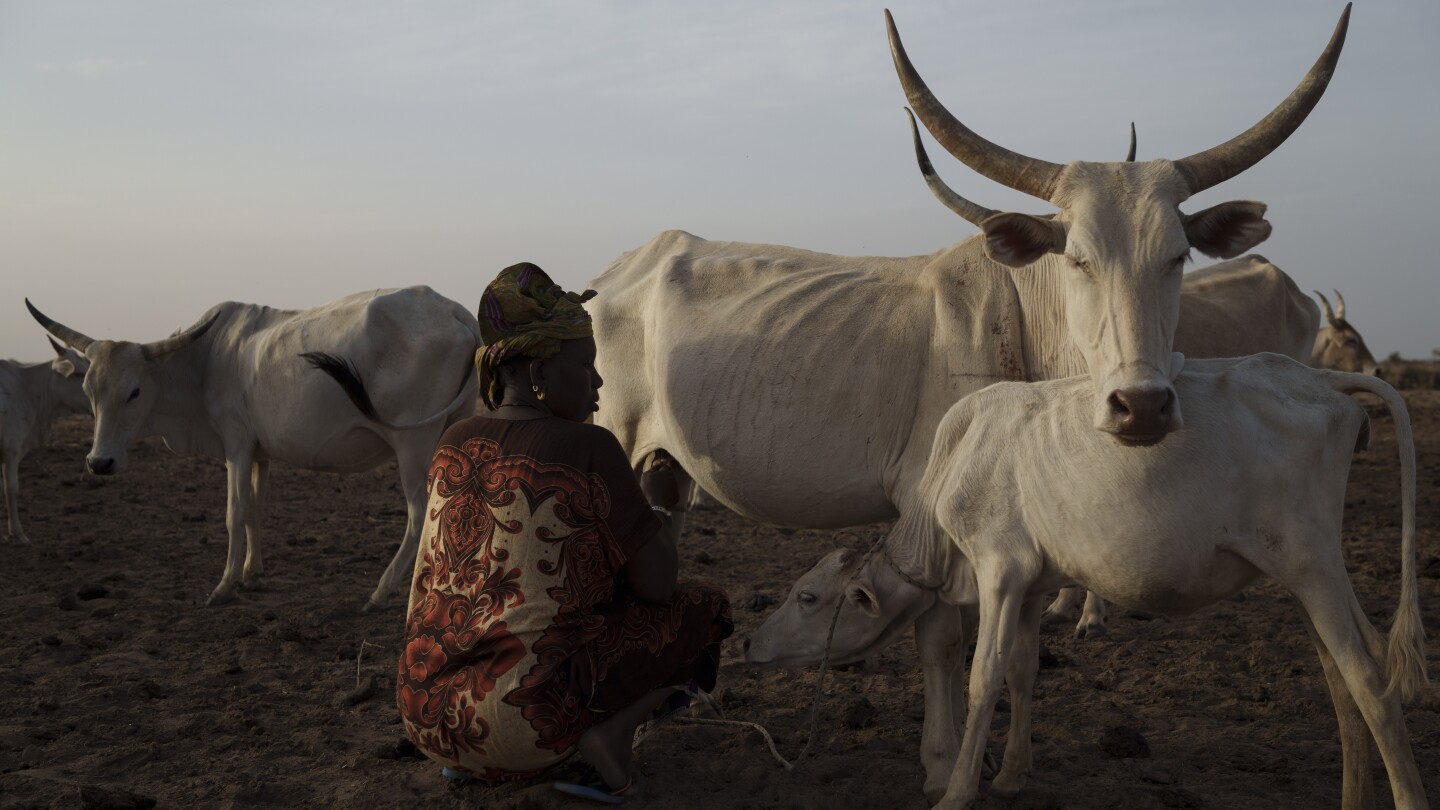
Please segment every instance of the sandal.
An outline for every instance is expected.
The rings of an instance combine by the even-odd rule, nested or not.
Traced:
[[[625,785],[617,789],[611,789],[595,769],[588,769],[572,782],[556,782],[552,784],[555,789],[565,794],[611,805],[617,805],[623,802],[627,793],[632,792],[636,784],[636,778],[632,775]]]

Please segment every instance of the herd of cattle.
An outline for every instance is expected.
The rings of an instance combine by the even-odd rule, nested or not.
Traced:
[[[924,257],[835,257],[782,246],[717,242],[670,230],[615,261],[592,281],[598,369],[606,382],[596,420],[617,436],[637,467],[661,450],[675,459],[686,485],[759,522],[826,529],[900,518],[875,553],[835,552],[797,582],[785,603],[744,646],[750,662],[777,665],[817,664],[827,651],[837,661],[864,659],[914,626],[926,677],[922,752],[927,797],[945,807],[966,807],[978,793],[986,731],[1003,682],[1013,705],[1005,756],[991,792],[1017,792],[1030,768],[1030,701],[1044,596],[1066,586],[1052,614],[1091,588],[1077,633],[1103,632],[1103,597],[1162,613],[1187,614],[1269,574],[1295,594],[1324,666],[1341,727],[1345,807],[1369,806],[1369,737],[1376,739],[1398,808],[1428,807],[1406,734],[1401,703],[1426,681],[1415,572],[1414,452],[1403,402],[1383,381],[1339,294],[1321,310],[1273,263],[1247,252],[1270,235],[1264,203],[1239,200],[1184,214],[1184,200],[1246,170],[1283,143],[1319,100],[1338,61],[1348,23],[1348,5],[1323,53],[1294,92],[1264,119],[1227,143],[1179,160],[1052,164],[992,144],[968,129],[929,92],[885,14],[895,66],[914,113],[950,154],[981,174],[1058,207],[1053,216],[991,211],[962,197],[936,176],[911,118],[917,161],[933,194],[983,233]],[[228,302],[154,344],[92,338],[25,303],[50,336],[58,358],[48,364],[0,366],[1,443],[10,538],[20,543],[18,464],[62,411],[90,411],[96,422],[86,469],[99,476],[122,472],[131,443],[158,434],[174,452],[223,458],[228,472],[228,559],[209,604],[223,603],[264,576],[260,525],[270,461],[334,472],[361,471],[396,458],[409,513],[405,537],[366,605],[377,609],[407,584],[424,518],[426,466],[443,429],[477,408],[472,358],[482,339],[474,315],[426,287],[360,293],[302,312]],[[1369,434],[1353,391],[1377,393],[1392,411],[1400,441],[1403,505],[1400,606],[1387,642],[1368,622],[1349,585],[1340,548],[1340,522],[1351,453]],[[318,355],[344,358],[364,383],[346,387]],[[978,632],[966,707],[963,655],[967,632]],[[1227,261],[1183,274],[1193,250]]]

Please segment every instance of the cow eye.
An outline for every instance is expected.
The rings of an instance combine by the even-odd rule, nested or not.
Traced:
[[[796,600],[803,604],[810,604],[815,602],[817,598],[814,594],[808,591],[802,591],[796,594]]]
[[[138,387],[132,391],[127,399],[127,403],[133,401],[138,398],[140,393],[140,389]]]

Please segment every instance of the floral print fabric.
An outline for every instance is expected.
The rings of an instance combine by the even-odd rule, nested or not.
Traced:
[[[676,599],[665,605],[641,603],[628,593],[618,576],[627,558],[660,530],[614,437],[602,428],[552,418],[516,423],[482,417],[466,420],[450,428],[436,453],[428,476],[429,497],[407,612],[405,642],[397,672],[397,702],[407,732],[416,745],[439,763],[494,781],[532,777],[572,754],[580,736],[609,707],[593,705],[598,685],[617,662],[673,660],[677,640],[690,658],[718,639],[707,627],[724,610],[728,636],[728,605],[723,594],[704,586],[677,589]],[[701,637],[682,639],[689,616],[699,601],[717,602],[703,617],[688,620]],[[672,673],[651,673],[647,692]]]

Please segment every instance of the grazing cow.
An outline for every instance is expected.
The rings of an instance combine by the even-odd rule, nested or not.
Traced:
[[[969,688],[969,727],[940,807],[965,807],[976,795],[985,743],[1002,680],[1010,685],[1012,719],[1003,765],[991,788],[1004,796],[1017,792],[1029,770],[1031,690],[1036,676],[1042,597],[1057,585],[1081,583],[1109,600],[1166,615],[1185,615],[1234,594],[1262,575],[1272,576],[1294,595],[1322,662],[1338,716],[1343,753],[1345,807],[1373,807],[1368,735],[1374,736],[1390,778],[1396,808],[1428,808],[1407,737],[1401,704],[1427,682],[1416,574],[1414,445],[1404,402],[1389,385],[1371,376],[1312,369],[1280,355],[1262,354],[1246,358],[1192,361],[1174,382],[1187,405],[1187,426],[1165,442],[1149,448],[1127,447],[1089,428],[1088,379],[994,385],[957,403],[939,427],[920,490],[881,548],[858,572],[853,553],[833,555],[804,577],[783,605],[746,644],[747,659],[761,665],[817,662],[836,604],[844,599],[831,656],[841,662],[872,653],[933,593],[949,604],[978,605],[979,627]],[[1402,505],[1399,605],[1388,641],[1370,624],[1349,583],[1340,541],[1350,456],[1369,438],[1366,412],[1345,392],[1366,391],[1382,397],[1394,421],[1400,457]],[[945,701],[960,688],[927,691],[927,714],[953,715]]]
[[[58,357],[54,360],[26,366],[12,361],[0,361],[0,460],[3,464],[5,498],[8,518],[7,535],[21,546],[30,543],[20,523],[18,466],[31,450],[46,444],[52,420],[65,412],[88,413],[90,406],[83,390],[81,380],[88,367],[86,357],[50,341]]]
[[[144,436],[160,435],[173,452],[223,458],[227,467],[229,549],[224,573],[206,604],[219,604],[233,600],[237,584],[257,588],[264,570],[259,541],[269,462],[275,460],[312,470],[358,473],[395,457],[408,509],[406,536],[370,598],[366,609],[377,609],[409,579],[423,521],[426,470],[437,441],[448,423],[473,412],[477,395],[471,363],[480,338],[477,321],[464,307],[422,286],[354,294],[307,310],[281,310],[230,301],[211,308],[196,325],[154,343],[96,340],[52,320],[30,305],[30,312],[50,333],[86,355],[91,364],[83,384],[97,415],[93,444],[85,464],[96,475],[116,474],[125,467],[127,445]],[[374,376],[370,393],[386,416],[409,424],[378,423],[357,412],[334,382],[314,373],[301,353],[324,352],[344,356]]]
[[[1347,319],[1345,301],[1336,289],[1337,309],[1332,310],[1330,303],[1318,290],[1314,293],[1323,303],[1327,325],[1319,330],[1314,342],[1310,363],[1313,367],[1369,374],[1377,374],[1378,365],[1365,343],[1364,339]]]
[[[594,421],[615,433],[635,464],[662,449],[711,497],[749,518],[784,526],[843,527],[893,518],[921,477],[938,420],[957,399],[994,382],[1091,374],[1091,426],[1137,446],[1156,443],[1181,424],[1181,404],[1170,385],[1184,263],[1192,249],[1221,259],[1240,255],[1269,236],[1263,203],[1229,202],[1187,215],[1177,207],[1190,196],[1243,172],[1285,141],[1319,101],[1338,60],[1348,22],[1348,6],[1325,49],[1295,91],[1268,116],[1228,142],[1177,161],[1054,164],[1020,155],[977,136],[943,108],[911,65],[888,13],[887,26],[896,68],[914,112],[950,153],[987,177],[1058,206],[1054,217],[995,212],[964,200],[926,171],[933,192],[984,233],[927,256],[900,258],[831,256],[789,247],[707,241],[681,231],[667,231],[609,265],[589,286],[601,293],[590,305],[606,394]],[[954,623],[947,613],[917,621],[917,634],[955,635]],[[933,734],[949,734],[926,723],[926,751]]]

